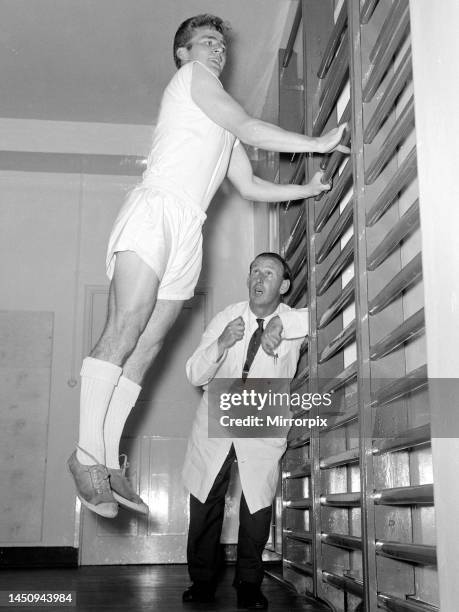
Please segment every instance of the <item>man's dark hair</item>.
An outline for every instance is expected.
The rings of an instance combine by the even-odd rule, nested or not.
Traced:
[[[249,270],[251,270],[253,264],[255,260],[261,257],[269,257],[278,261],[282,265],[283,269],[283,279],[291,282],[292,278],[291,272],[289,267],[286,261],[278,254],[274,252],[264,252],[257,255],[253,261],[251,262]]]
[[[200,14],[184,21],[179,27],[174,38],[173,49],[174,61],[177,68],[180,68],[181,62],[177,55],[177,49],[181,47],[186,47],[193,36],[196,28],[203,27],[209,27],[214,29],[225,37],[229,29],[229,25],[220,18],[210,14]]]

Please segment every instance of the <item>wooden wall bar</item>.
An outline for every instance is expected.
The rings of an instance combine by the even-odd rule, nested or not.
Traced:
[[[289,304],[309,306],[310,330],[307,350],[302,356],[292,388],[297,391],[334,392],[335,410],[331,415],[322,408],[310,411],[312,416],[328,416],[327,429],[292,427],[283,467],[282,488],[282,548],[284,577],[298,589],[330,603],[335,611],[437,610],[438,600],[428,387],[421,234],[417,178],[417,148],[414,111],[416,99],[412,84],[412,74],[409,1],[403,0],[302,0],[304,110],[289,119],[316,136],[347,120],[349,128],[342,142],[351,142],[352,155],[293,156],[283,174],[294,180],[307,180],[320,166],[325,172],[324,181],[334,181],[330,192],[303,204],[289,203],[279,215],[283,250],[294,266],[295,282]]]

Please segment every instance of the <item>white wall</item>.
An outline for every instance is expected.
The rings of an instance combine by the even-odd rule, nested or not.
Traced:
[[[440,599],[440,608],[446,612],[457,609],[459,595],[457,543],[459,539],[459,525],[455,517],[459,501],[459,485],[455,476],[459,471],[459,440],[457,436],[457,385],[438,383],[438,379],[458,378],[459,368],[459,184],[458,180],[459,154],[457,145],[459,138],[459,119],[457,108],[459,85],[457,66],[459,59],[459,5],[456,0],[442,0],[436,3],[429,0],[410,0],[417,142],[425,302],[426,334],[432,417],[432,445]]]
[[[0,242],[0,272],[3,288],[0,305],[7,318],[21,311],[51,313],[53,322],[51,363],[49,389],[36,388],[33,393],[40,393],[40,402],[49,404],[48,409],[41,412],[43,423],[41,458],[43,465],[46,458],[44,488],[37,489],[34,472],[29,470],[21,458],[31,450],[20,446],[26,441],[19,433],[13,457],[1,475],[11,477],[11,471],[18,468],[24,481],[24,490],[38,491],[34,506],[39,514],[37,529],[32,532],[23,525],[7,521],[0,522],[0,546],[72,546],[75,542],[75,495],[65,464],[77,438],[78,404],[78,375],[85,342],[83,325],[85,289],[88,285],[107,285],[104,267],[106,242],[111,225],[128,189],[137,181],[136,177],[68,174],[57,172],[26,172],[0,171],[2,238]],[[234,301],[246,299],[245,281],[249,262],[253,256],[253,209],[225,185],[210,209],[204,231],[206,244],[203,270],[199,284],[210,291],[212,314]],[[121,126],[117,125],[9,120],[3,118],[0,122],[0,148],[4,150],[89,154],[146,155],[150,141],[151,128],[147,126]],[[41,342],[39,334],[18,338],[24,354],[33,348],[28,342]],[[1,398],[13,404],[14,388],[8,398]],[[0,367],[5,369],[8,364],[1,362]]]

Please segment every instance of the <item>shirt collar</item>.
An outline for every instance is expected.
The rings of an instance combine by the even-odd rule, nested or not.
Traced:
[[[251,311],[250,306],[249,304],[248,307],[248,321],[250,325],[255,327],[257,325],[256,320],[258,318],[263,318],[258,316],[257,316]],[[271,319],[279,314],[280,307],[280,303],[275,310],[275,311],[265,317],[263,317],[264,321],[264,327],[266,327],[266,325]]]

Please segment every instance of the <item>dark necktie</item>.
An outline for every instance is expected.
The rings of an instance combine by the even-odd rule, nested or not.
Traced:
[[[258,326],[254,332],[249,342],[246,359],[243,369],[242,374],[242,380],[245,381],[246,380],[251,366],[261,343],[261,339],[263,332],[263,327],[264,319],[256,319]]]

